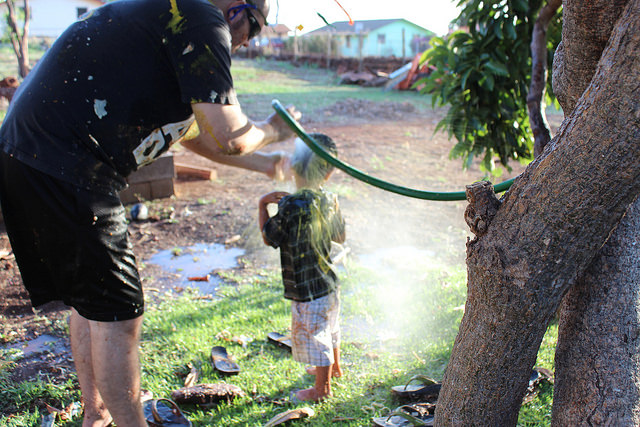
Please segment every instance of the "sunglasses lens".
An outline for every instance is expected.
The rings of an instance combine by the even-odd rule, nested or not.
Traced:
[[[261,29],[259,24],[256,18],[247,10],[247,14],[250,27],[249,37],[250,39],[255,37],[260,33]]]

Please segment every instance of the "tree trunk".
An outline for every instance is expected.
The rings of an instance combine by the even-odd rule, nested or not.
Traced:
[[[638,304],[640,291],[640,203],[634,202],[623,219],[584,276],[568,293],[562,304],[558,345],[556,352],[556,369],[553,408],[553,425],[565,426],[593,425],[634,426],[640,425],[640,308]]]
[[[563,26],[561,47],[556,51],[558,56],[567,52],[565,60],[554,58],[553,75],[553,90],[565,112],[573,110],[579,98],[594,74],[595,65],[599,61],[603,49],[611,35],[611,23],[616,21],[628,0],[592,0],[588,2],[577,0],[563,0]],[[574,88],[580,84],[579,90]]]
[[[547,144],[551,139],[551,135],[544,110],[544,96],[547,78],[547,57],[548,53],[547,44],[547,30],[550,22],[556,14],[562,4],[562,0],[549,0],[540,11],[533,30],[531,45],[532,59],[532,65],[531,82],[527,99],[527,104],[529,115],[529,119],[534,138],[534,157],[538,157],[542,152]]]
[[[640,200],[635,201],[583,277],[569,292],[562,304],[556,361],[556,378],[553,408],[553,423],[559,425],[639,425],[640,381],[638,377],[640,362],[638,358],[640,325],[638,300],[640,272],[637,265],[640,254],[639,236],[640,228]],[[575,99],[587,87],[592,76],[585,71],[591,66],[595,70],[594,58],[600,55],[607,41],[600,35],[613,27],[624,6],[618,3],[606,2],[595,5],[600,15],[597,28],[590,22],[578,22],[580,29],[566,25],[563,29],[563,38],[572,39],[575,34],[597,32],[586,39],[592,41],[584,47],[572,42],[574,50],[565,53],[570,59],[583,59],[581,70],[570,86],[562,88],[564,99]],[[569,2],[564,9],[569,16],[580,13],[584,6]],[[554,68],[564,68],[564,64],[554,61]],[[565,110],[572,107],[563,105]]]
[[[599,64],[592,82],[543,154],[532,163],[503,198],[495,217],[486,219],[486,234],[477,237],[467,245],[468,295],[465,311],[445,375],[436,411],[436,425],[515,425],[521,403],[542,337],[562,298],[590,264],[640,190],[640,35],[640,0],[631,0],[616,28]]]
[[[8,13],[8,24],[10,32],[10,38],[18,63],[18,74],[24,79],[30,70],[28,47],[28,39],[30,18],[30,9],[28,0],[23,1],[25,13],[22,32],[19,31],[18,26],[18,19],[15,8],[14,0],[6,0],[5,4],[7,5]]]

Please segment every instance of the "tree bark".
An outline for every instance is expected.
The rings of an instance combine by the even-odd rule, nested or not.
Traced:
[[[552,420],[554,425],[565,426],[593,425],[640,426],[640,308],[637,302],[640,297],[640,203],[634,202],[623,219],[584,276],[570,291],[563,301],[560,320],[560,329],[556,354],[556,370]]]
[[[616,26],[591,83],[543,154],[528,167],[505,196],[485,235],[476,238],[467,244],[468,296],[465,311],[445,375],[436,411],[436,425],[515,425],[521,403],[541,340],[564,295],[589,266],[640,190],[640,20],[640,0],[631,0]]]
[[[577,101],[593,76],[595,67],[600,59],[601,53],[611,34],[611,23],[616,21],[628,0],[591,0],[587,2],[579,0],[563,0],[563,26],[561,46],[556,51],[553,67],[553,90],[565,113],[574,109]],[[564,54],[565,60],[561,59]]]
[[[527,99],[527,106],[529,114],[529,119],[534,138],[534,158],[540,155],[551,138],[551,134],[544,110],[544,104],[543,100],[547,78],[547,31],[549,24],[562,4],[562,0],[549,0],[542,8],[534,25],[531,44],[532,60],[532,65],[531,82]]]
[[[638,316],[639,278],[637,262],[640,257],[639,233],[640,227],[640,200],[636,200],[630,207],[623,219],[583,277],[569,292],[562,304],[556,361],[556,383],[553,406],[553,423],[557,425],[639,425],[640,399],[638,372],[640,367],[638,356],[640,320]],[[592,36],[588,45],[565,54],[575,59],[584,58],[579,77],[583,80],[574,80],[570,86],[563,88],[567,93],[566,99],[574,99],[587,87],[592,76],[586,72],[589,66],[596,68],[592,58],[600,55],[606,44],[602,37]],[[590,22],[568,22],[563,29],[563,37],[571,38],[574,34],[595,31],[599,34],[612,28],[622,11],[622,4],[610,2],[598,6],[601,17],[597,28]],[[577,14],[583,6],[570,3],[564,9],[569,16]],[[554,69],[564,64],[554,62]],[[573,23],[584,28],[577,30]],[[563,105],[564,110],[572,107]]]

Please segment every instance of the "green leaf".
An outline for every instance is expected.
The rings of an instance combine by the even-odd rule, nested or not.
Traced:
[[[485,74],[479,83],[485,89],[490,92],[494,90],[495,82],[493,76],[490,74]]]
[[[500,21],[494,21],[493,26],[492,24],[494,36],[495,35],[499,40],[502,40],[504,38]]]
[[[466,86],[466,82],[469,76],[473,70],[472,69],[468,69],[463,75],[461,79],[461,88],[463,88],[463,90]]]
[[[527,1],[528,0],[513,0],[514,9],[516,13],[521,14],[526,14],[529,10],[529,5]]]
[[[500,63],[492,60],[484,64],[485,68],[492,72],[494,74],[502,76],[508,76],[509,74],[508,70],[505,64]]]
[[[509,39],[514,40],[518,37],[517,36],[513,22],[510,20],[508,20],[504,22],[504,27],[503,29]]]

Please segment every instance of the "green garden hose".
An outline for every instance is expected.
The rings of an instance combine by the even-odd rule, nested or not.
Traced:
[[[278,100],[272,100],[272,106],[276,112],[285,122],[310,148],[315,153],[335,167],[355,178],[371,185],[387,191],[410,197],[427,200],[438,201],[449,201],[466,200],[466,194],[464,191],[456,192],[434,192],[419,190],[393,184],[369,175],[349,165],[334,157],[323,149],[313,138],[308,135],[300,125],[289,113]],[[514,179],[511,179],[494,186],[494,192],[499,193],[505,191],[512,185]]]

